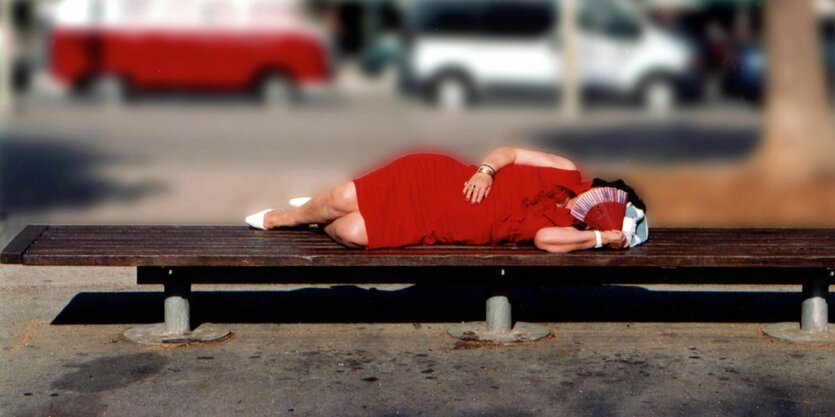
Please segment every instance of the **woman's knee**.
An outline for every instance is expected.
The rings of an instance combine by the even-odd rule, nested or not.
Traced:
[[[356,188],[353,182],[349,182],[336,187],[330,190],[330,200],[332,208],[345,213],[350,213],[358,210],[358,204],[356,192]]]
[[[326,230],[330,229],[329,234],[336,240],[348,246],[367,246],[368,240],[364,220],[357,210],[336,220],[329,225]]]
[[[347,226],[345,232],[345,239],[358,246],[366,246],[368,243],[368,239],[366,229],[361,217],[357,216]]]

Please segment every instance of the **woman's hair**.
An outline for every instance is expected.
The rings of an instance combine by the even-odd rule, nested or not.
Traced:
[[[614,181],[608,181],[598,178],[593,178],[592,187],[612,187],[617,188],[626,192],[628,196],[628,202],[632,203],[633,206],[646,212],[646,205],[637,194],[634,189],[625,183],[621,178]]]

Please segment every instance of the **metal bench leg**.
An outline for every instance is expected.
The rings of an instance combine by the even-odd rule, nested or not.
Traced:
[[[175,335],[183,335],[191,332],[190,317],[190,305],[189,300],[191,293],[190,283],[177,280],[172,280],[172,282],[165,284],[164,319],[165,329],[167,333]]]
[[[190,305],[189,300],[191,293],[191,283],[186,280],[182,280],[172,276],[174,271],[169,271],[170,279],[164,283],[165,296],[164,307],[164,314],[165,322],[154,324],[132,327],[124,332],[124,336],[127,340],[146,345],[173,344],[181,344],[199,342],[209,342],[223,339],[230,335],[229,331],[208,322],[191,331],[190,316]]]
[[[507,297],[502,295],[495,295],[487,299],[486,306],[486,330],[495,333],[506,333],[511,331],[512,327],[511,305]]]
[[[451,326],[448,332],[451,336],[467,341],[477,341],[499,343],[530,342],[541,339],[550,335],[550,330],[545,327],[522,322],[518,322],[513,326],[510,303],[505,290],[493,290],[493,294],[488,299],[486,303],[486,319],[485,323],[477,322]]]
[[[835,273],[830,271],[830,276],[811,277],[803,283],[803,300],[801,308],[801,319],[799,323],[778,323],[764,326],[763,332],[772,337],[793,342],[835,343],[835,325],[828,323],[828,313],[827,296],[831,278]]]

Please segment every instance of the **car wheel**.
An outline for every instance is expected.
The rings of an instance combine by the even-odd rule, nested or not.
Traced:
[[[266,105],[282,105],[295,102],[297,98],[295,88],[291,80],[280,74],[273,73],[265,76],[260,80],[258,91],[262,103]]]
[[[676,87],[671,79],[663,77],[656,77],[649,80],[643,85],[641,93],[641,100],[645,109],[650,112],[655,113],[666,113],[670,111],[675,107],[677,98],[676,95]]]
[[[440,108],[447,110],[459,110],[466,107],[472,103],[473,93],[469,82],[463,76],[451,75],[446,75],[438,78],[433,84],[433,96],[435,105]]]

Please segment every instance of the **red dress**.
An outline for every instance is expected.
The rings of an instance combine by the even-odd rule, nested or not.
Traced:
[[[368,249],[435,243],[488,244],[532,241],[537,231],[545,227],[574,225],[575,221],[568,209],[556,205],[564,199],[590,189],[590,182],[582,181],[578,171],[517,165],[506,166],[496,174],[489,197],[476,204],[470,204],[461,193],[465,183],[476,172],[477,166],[464,164],[444,154],[418,153],[405,156],[354,180],[360,212],[365,221],[368,238]]]

